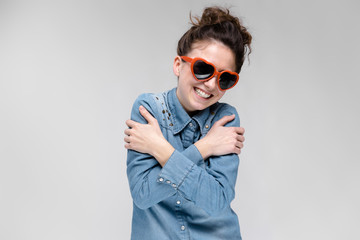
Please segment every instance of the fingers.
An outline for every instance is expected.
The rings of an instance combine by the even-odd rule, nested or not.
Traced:
[[[128,136],[131,135],[131,129],[125,129],[124,132],[124,134]]]
[[[129,120],[126,121],[126,125],[130,128],[132,128],[138,123],[134,121],[129,119]]]
[[[244,146],[243,142],[237,141],[236,146],[237,148],[242,149]]]
[[[221,119],[217,121],[214,125],[223,126],[227,123],[231,121],[235,118],[235,114],[231,115],[230,115],[222,117]]]
[[[236,131],[238,135],[239,134],[243,135],[245,133],[245,129],[242,127],[236,127]]]
[[[131,143],[130,138],[130,133],[125,130],[125,134],[126,134],[124,138],[124,143],[125,141],[124,147],[127,149],[132,149],[131,146],[130,141]],[[129,130],[131,129],[126,129]]]
[[[145,107],[141,106],[140,105],[139,110],[141,115],[146,119],[149,124],[150,122],[150,124],[155,122],[156,120],[147,110]]]
[[[140,114],[145,118],[148,123],[155,123],[153,122],[157,121],[143,106],[140,106],[139,109]],[[139,124],[139,123],[130,119],[126,121],[126,125],[130,128],[136,127],[134,126],[138,124]]]
[[[130,143],[130,136],[126,135],[124,138],[124,142],[129,143]]]
[[[241,152],[241,150],[244,146],[242,142],[238,141],[237,141],[234,148],[233,152],[239,155]]]
[[[124,132],[125,135],[124,140],[125,143],[124,146],[126,149],[132,149],[131,144],[131,132],[132,130],[128,128],[129,129],[125,129]]]
[[[128,143],[130,142],[131,129],[127,128],[129,129],[125,129],[124,131],[125,137],[124,136],[124,141]]]
[[[245,140],[245,137],[242,135],[237,135],[237,141],[242,142],[246,141]]]
[[[126,143],[125,145],[124,143],[124,146],[126,149],[133,150],[133,148],[130,143]]]
[[[130,132],[131,134],[131,129],[128,129],[123,132],[126,134],[124,138],[124,142],[125,142],[124,146],[125,148],[130,150],[134,150],[134,146],[132,145],[134,145],[133,140],[134,140],[131,135]]]

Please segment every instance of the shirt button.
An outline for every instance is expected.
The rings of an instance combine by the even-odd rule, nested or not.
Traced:
[[[163,178],[159,178],[159,181],[162,182],[165,180]]]
[[[169,184],[172,182],[169,180],[167,180],[166,183]]]
[[[178,205],[180,205],[181,201],[178,200],[176,203]]]
[[[191,128],[193,125],[193,123],[190,122],[189,125]]]
[[[181,226],[181,230],[184,231],[185,230],[185,226]]]
[[[175,185],[173,182],[172,187],[176,188],[176,183]]]
[[[208,129],[209,127],[209,125],[206,125],[205,128]]]

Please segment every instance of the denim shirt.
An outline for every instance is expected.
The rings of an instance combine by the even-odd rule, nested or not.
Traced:
[[[223,103],[217,103],[205,109],[190,117],[180,103],[176,95],[176,88],[159,94],[142,94],[136,100],[131,111],[131,119],[140,123],[148,123],[139,112],[139,105],[144,106],[157,120],[164,136],[175,149],[165,165],[162,168],[153,156],[128,149],[127,162],[127,172],[133,203],[133,215],[131,240],[175,240],[180,239],[213,240],[241,240],[239,222],[237,216],[229,206],[235,195],[235,185],[238,171],[239,159],[237,154],[229,154],[221,156],[212,156],[204,160],[194,143],[205,136],[215,122],[226,115],[236,114],[235,119],[224,126],[240,126],[239,117],[234,107]]]

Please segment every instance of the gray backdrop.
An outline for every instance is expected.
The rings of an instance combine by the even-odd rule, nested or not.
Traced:
[[[245,63],[238,86],[226,94],[223,100],[237,107],[246,131],[246,144],[242,154],[235,199],[232,204],[239,217],[243,238],[247,240],[346,239],[360,239],[359,146],[359,41],[359,2],[354,0],[332,1],[321,0],[223,1],[164,0],[150,1],[82,1],[76,0],[48,1],[0,1],[0,239],[8,240],[89,239],[130,239],[132,204],[126,176],[126,152],[123,146],[123,132],[133,101],[141,92],[159,92],[176,86],[176,79],[172,72],[172,63],[176,53],[176,42],[188,27],[189,11],[199,14],[204,7],[215,3],[230,7],[233,13],[240,15],[254,37],[253,50],[249,63]]]

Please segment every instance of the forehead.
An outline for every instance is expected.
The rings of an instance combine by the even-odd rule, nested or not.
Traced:
[[[199,57],[204,59],[214,64],[218,70],[230,70],[235,71],[235,56],[232,50],[221,42],[214,40],[210,41],[201,41],[195,42],[192,46],[192,50],[188,53],[188,57],[194,58],[195,57]]]

